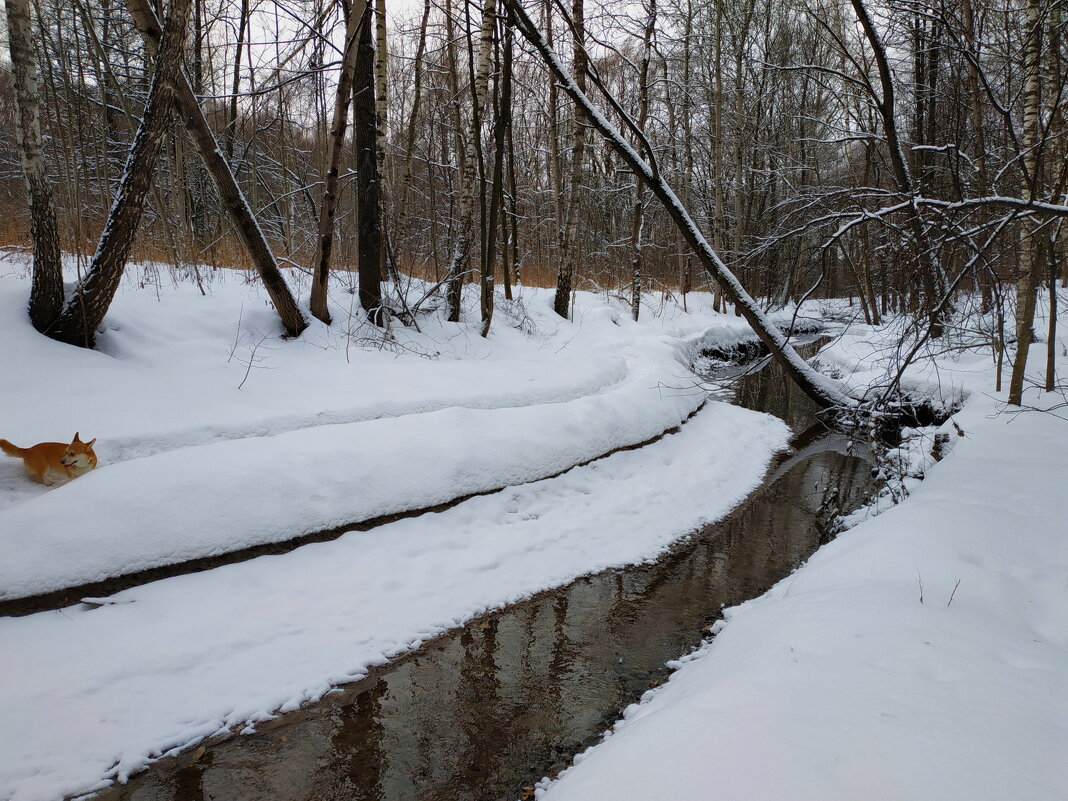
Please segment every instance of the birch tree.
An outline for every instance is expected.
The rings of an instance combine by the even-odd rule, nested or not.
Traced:
[[[46,171],[42,146],[40,100],[36,61],[33,50],[33,31],[28,0],[5,0],[8,29],[9,48],[13,70],[17,117],[17,145],[24,176],[30,209],[30,232],[33,249],[32,283],[28,309],[31,322],[38,331],[46,332],[63,308],[64,295],[60,243],[51,186]]]

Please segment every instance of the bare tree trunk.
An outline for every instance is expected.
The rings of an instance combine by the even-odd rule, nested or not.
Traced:
[[[745,44],[748,38],[755,9],[755,0],[747,0],[743,19],[737,37],[735,54],[734,99],[733,109],[735,130],[733,148],[734,186],[733,208],[734,214],[733,231],[732,264],[733,270],[740,280],[744,279],[742,260],[745,231],[745,216],[743,212],[743,205],[745,197],[743,177],[743,144],[745,113],[745,86],[743,80],[743,68],[745,53]],[[741,310],[736,304],[735,315],[741,317]]]
[[[554,305],[555,312],[563,318],[568,318],[577,254],[577,230],[579,201],[582,181],[585,144],[585,122],[581,110],[575,107],[571,155],[571,176],[566,214],[563,227],[561,263],[558,273]],[[579,90],[585,94],[588,57],[585,48],[584,0],[573,0],[571,23],[574,43],[573,72]]]
[[[238,98],[240,90],[241,68],[242,58],[249,18],[249,0],[241,0],[241,4],[236,45],[236,53],[233,67],[232,86],[226,130],[226,154],[228,162],[233,163],[236,132],[238,105]]]
[[[36,64],[32,47],[33,35],[28,0],[6,0],[9,47],[13,73],[18,117],[18,151],[24,174],[30,210],[30,230],[33,247],[32,283],[28,309],[31,322],[38,331],[45,332],[63,309],[64,293],[60,244],[53,197],[43,157],[39,94]]]
[[[385,272],[396,282],[399,278],[396,267],[387,256],[386,210],[389,204],[389,198],[387,193],[386,166],[388,119],[387,91],[388,59],[386,8],[386,0],[375,0],[375,95],[376,139],[376,170],[379,182],[378,192],[381,211],[381,233],[379,238],[382,251],[380,258],[380,273],[385,266]]]
[[[375,87],[372,6],[364,3],[364,17],[360,24],[353,87],[353,121],[357,179],[359,297],[361,306],[375,325],[381,325],[383,321],[381,294],[382,233],[380,180],[377,170],[377,119],[375,103]]]
[[[1041,109],[1042,27],[1042,0],[1026,0],[1024,63],[1026,74],[1023,92],[1023,131],[1022,142],[1024,173],[1021,196],[1035,200],[1039,195],[1041,183],[1038,149],[1042,131]],[[1038,225],[1033,217],[1025,217],[1023,225],[1019,269],[1016,291],[1016,351],[1010,378],[1008,404],[1021,406],[1029,347],[1033,341],[1033,326],[1036,303],[1036,294],[1041,272],[1040,239],[1037,229]]]
[[[1046,392],[1053,392],[1055,388],[1056,376],[1057,332],[1058,297],[1057,293],[1058,259],[1056,244],[1057,230],[1046,240],[1047,250],[1048,272],[1049,318],[1047,337],[1047,346],[1045,380],[1044,388]]]
[[[399,238],[406,236],[407,221],[409,209],[416,131],[422,96],[422,71],[427,39],[427,29],[431,8],[431,0],[424,0],[423,13],[419,31],[419,38],[413,66],[414,76],[414,91],[405,144],[405,160],[400,185],[400,199],[395,232]],[[398,240],[394,236],[394,243]]]
[[[898,188],[906,196],[915,196],[915,185],[905,157],[896,122],[894,82],[884,45],[862,0],[850,0],[870,45],[880,78],[882,96],[874,99],[880,113],[887,142],[891,164]],[[906,211],[911,234],[914,238],[920,264],[920,277],[925,293],[925,308],[928,318],[928,330],[932,338],[939,338],[945,329],[940,315],[933,312],[936,305],[948,310],[951,306],[939,302],[937,286],[944,286],[945,282],[917,206],[911,204]]]
[[[507,139],[506,135],[511,124],[512,82],[511,64],[512,52],[512,29],[507,29],[504,34],[504,45],[496,92],[496,117],[493,131],[494,151],[487,232],[486,255],[484,262],[482,289],[483,320],[482,337],[488,334],[493,311],[494,271],[498,238],[498,224],[503,206],[504,160]],[[506,288],[506,296],[510,297],[510,277],[507,265],[507,237],[505,237],[504,252],[504,276]],[[507,221],[501,228],[507,233]]]
[[[297,336],[306,328],[307,322],[282,276],[270,247],[230,168],[184,73],[179,71],[176,81],[177,101],[180,114],[214,183],[224,206],[241,238],[288,335]],[[139,31],[145,39],[147,49],[152,53],[161,41],[162,29],[148,0],[127,0],[127,6]]]
[[[693,151],[694,147],[692,125],[691,75],[693,24],[694,11],[691,0],[687,0],[685,7],[685,14],[683,36],[683,67],[681,101],[681,108],[683,139],[682,147],[684,164],[682,177],[683,185],[683,203],[688,207],[690,203],[690,190],[693,179],[694,157]],[[687,296],[691,289],[690,259],[684,239],[678,234],[679,279],[684,311],[687,311]]]
[[[510,122],[507,129],[510,211],[505,222],[511,235],[508,238],[511,254],[510,260],[514,270],[514,280],[517,284],[521,283],[521,271],[518,226],[518,186],[516,172],[514,138],[514,126]],[[506,52],[511,54],[514,23],[510,10],[507,21],[506,46]],[[512,300],[512,277],[506,275],[506,283],[505,294],[507,299]],[[509,65],[509,86],[511,86],[511,69]]]
[[[188,17],[192,0],[172,0],[162,41],[157,56],[143,117],[132,143],[125,170],[88,274],[79,284],[61,314],[47,332],[50,337],[70,344],[93,347],[96,331],[103,319],[118,288],[143,211],[146,197],[151,188],[156,164],[168,131],[170,115],[174,105],[174,82],[181,69],[181,61],[188,30]]]
[[[713,114],[713,134],[714,140],[713,155],[714,209],[713,232],[713,247],[718,254],[723,252],[722,236],[725,229],[725,210],[723,194],[724,175],[723,170],[722,122],[723,112],[722,65],[722,5],[725,0],[715,0],[716,9],[715,20],[715,42],[714,67],[715,102]],[[714,307],[716,311],[725,312],[726,308],[722,288],[718,283],[714,283]]]
[[[483,11],[479,48],[472,89],[473,99],[472,120],[466,145],[460,203],[459,230],[449,272],[447,296],[448,300],[448,320],[455,322],[459,320],[462,285],[470,259],[470,249],[475,237],[475,193],[480,187],[475,174],[478,157],[478,142],[481,135],[481,116],[488,85],[489,63],[496,15],[495,10],[495,0],[485,0]]]
[[[631,236],[632,248],[631,272],[632,276],[631,299],[631,315],[634,322],[639,320],[642,288],[642,241],[644,229],[644,210],[643,195],[644,189],[641,180],[636,174],[634,184],[634,197]],[[639,107],[637,123],[638,130],[644,132],[649,110],[649,68],[652,51],[652,40],[656,22],[656,0],[649,0],[648,12],[643,34],[643,46],[639,72]]]
[[[563,252],[566,247],[564,229],[562,162],[560,148],[559,92],[555,78],[550,72],[548,76],[548,102],[547,106],[549,149],[549,176],[553,199],[555,245],[558,250],[558,258],[562,258]],[[554,36],[552,0],[544,0],[543,11],[545,20],[547,41],[550,47],[554,46]]]
[[[519,31],[537,51],[568,94],[582,110],[592,126],[598,130],[625,163],[641,177],[651,192],[656,195],[710,276],[719,281],[734,302],[742,308],[743,315],[791,379],[822,408],[838,407],[851,408],[858,405],[841,382],[820,374],[804,361],[790,345],[780,330],[772,323],[708,244],[695,222],[669,186],[630,146],[619,131],[593,105],[574,79],[567,72],[559,58],[550,48],[518,0],[503,0],[515,16]]]
[[[314,317],[329,325],[331,321],[328,306],[327,292],[334,234],[334,221],[337,204],[337,189],[340,161],[348,120],[349,107],[352,100],[352,87],[360,25],[364,19],[367,5],[366,0],[359,0],[350,8],[348,2],[344,4],[346,15],[346,30],[331,127],[327,169],[324,181],[324,190],[319,215],[317,249],[313,270],[313,279],[310,302],[310,310]]]

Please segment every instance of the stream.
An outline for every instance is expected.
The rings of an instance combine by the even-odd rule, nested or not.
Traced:
[[[737,404],[781,417],[799,434],[770,467],[765,482],[724,519],[695,533],[653,563],[598,573],[474,620],[303,709],[258,726],[258,731],[165,759],[97,798],[144,801],[263,800],[490,801],[533,797],[532,784],[569,766],[573,755],[596,742],[629,705],[670,676],[665,664],[699,646],[721,609],[759,595],[796,568],[831,535],[833,518],[862,504],[873,490],[867,456],[844,436],[827,430],[815,420],[815,406],[795,388],[773,362],[745,375],[757,365],[716,369],[710,380],[734,380],[727,392]]]

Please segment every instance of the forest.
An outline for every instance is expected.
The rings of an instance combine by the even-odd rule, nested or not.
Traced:
[[[553,306],[566,318],[573,286],[628,298],[637,320],[643,291],[685,298],[694,287],[711,287],[719,308],[748,306],[687,235],[695,228],[717,260],[764,309],[809,297],[853,296],[867,322],[904,312],[931,338],[942,338],[960,306],[979,305],[993,350],[1032,336],[1035,287],[1065,279],[1064,21],[1060,3],[924,3],[802,2],[574,4],[448,3],[387,9],[385,4],[197,2],[170,10],[178,60],[164,71],[163,25],[148,4],[40,3],[8,3],[13,71],[3,90],[6,148],[2,190],[11,209],[4,238],[13,246],[34,239],[35,288],[30,307],[37,327],[56,339],[90,345],[127,259],[164,261],[180,272],[241,267],[257,269],[289,334],[306,324],[278,267],[292,267],[311,287],[311,314],[328,321],[324,292],[331,270],[358,271],[363,310],[409,322],[424,303],[443,301],[450,319],[459,319],[461,284],[481,284],[480,319],[488,331],[497,294],[509,300],[516,283],[557,287]],[[81,278],[75,304],[59,290],[59,250],[77,254]],[[430,296],[410,297],[405,275],[433,282]],[[1018,404],[1026,365],[1017,358],[1010,393]],[[669,186],[685,221],[656,190]],[[32,221],[20,213],[28,185]]]
[[[1068,3],[1046,0],[3,0],[0,56],[0,801],[256,801],[484,801],[945,799],[1059,801],[1068,795],[1068,593],[1068,494]]]

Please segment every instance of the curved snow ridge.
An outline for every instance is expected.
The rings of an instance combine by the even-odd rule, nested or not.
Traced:
[[[0,513],[0,598],[14,599],[99,581],[116,576],[291,539],[373,518],[438,505],[461,497],[546,478],[620,448],[645,442],[680,424],[708,398],[671,358],[668,338],[627,347],[628,378],[608,392],[556,404],[483,410],[450,408],[419,415],[303,429],[268,437],[242,439],[180,449],[102,467],[73,482]]]
[[[529,388],[473,397],[464,394],[427,400],[381,401],[345,409],[329,409],[309,414],[284,414],[253,421],[243,425],[193,427],[157,435],[110,438],[98,447],[99,456],[107,465],[152,456],[179,448],[207,445],[225,441],[261,437],[271,437],[290,432],[322,426],[339,425],[424,414],[450,408],[486,410],[556,404],[610,391],[627,379],[627,364],[624,358],[613,358],[597,365],[598,370],[581,383],[554,386],[547,389]]]
[[[359,679],[367,670],[481,614],[595,571],[651,560],[699,526],[723,516],[758,484],[772,454],[786,443],[790,432],[780,420],[718,402],[709,403],[676,432],[640,449],[624,451],[550,479],[476,497],[446,511],[403,520],[290,552],[147,584],[114,595],[110,605],[0,619],[0,702],[5,759],[0,760],[0,798],[45,801],[101,787],[101,779],[121,780],[151,763],[157,755],[318,700],[333,686]],[[59,726],[40,709],[63,709],[64,724]]]
[[[547,801],[600,798],[639,801],[655,798],[698,798],[708,796],[710,764],[715,764],[715,796],[726,801],[787,798],[799,801],[954,799],[1060,801],[1065,798],[1065,755],[1068,751],[1068,596],[1065,592],[1068,552],[1063,534],[1068,508],[1063,422],[1048,414],[997,415],[998,398],[978,393],[957,418],[968,432],[902,503],[840,535],[765,594],[725,611],[715,638],[671,667],[678,667],[667,682],[627,709],[602,742],[587,750],[557,780],[540,782],[538,798]]]

